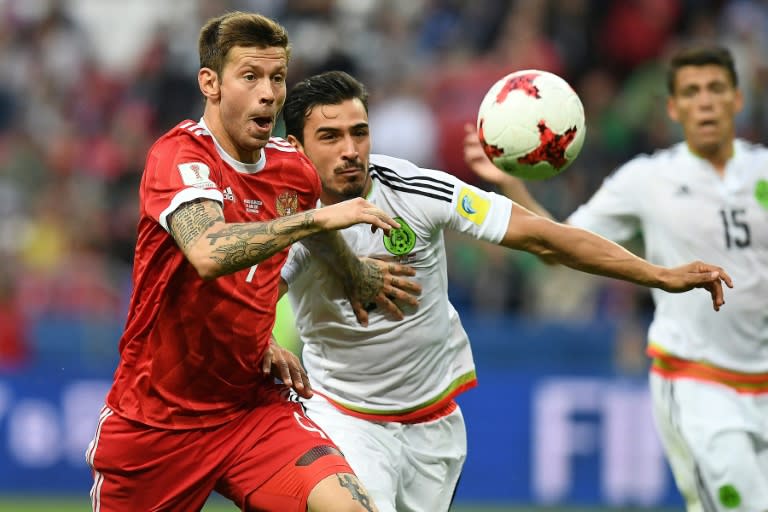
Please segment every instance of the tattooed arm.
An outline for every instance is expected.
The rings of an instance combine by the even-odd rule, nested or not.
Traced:
[[[200,199],[183,204],[169,218],[169,231],[185,255],[203,279],[211,279],[238,271],[263,261],[296,241],[316,233],[335,230],[361,223],[371,224],[372,229],[381,228],[386,230],[400,225],[382,211],[360,197],[328,207],[309,211],[264,222],[238,223],[226,223],[220,203],[206,199]]]
[[[396,319],[403,319],[404,313],[396,301],[414,307],[418,305],[418,296],[421,292],[421,287],[418,283],[402,276],[415,276],[415,271],[409,266],[367,258],[358,258],[352,251],[338,232],[326,232],[313,235],[302,241],[314,256],[322,259],[330,271],[334,273],[343,284],[359,322],[367,326],[368,314],[366,306],[374,304]]]

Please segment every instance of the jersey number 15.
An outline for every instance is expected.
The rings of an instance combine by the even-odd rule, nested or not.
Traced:
[[[727,249],[735,248],[744,248],[749,246],[751,242],[751,236],[749,226],[743,218],[746,213],[746,209],[730,209],[732,210],[721,209],[719,212],[723,223],[725,238],[725,245]]]

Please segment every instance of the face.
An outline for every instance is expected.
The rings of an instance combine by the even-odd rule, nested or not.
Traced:
[[[276,117],[285,100],[286,92],[287,55],[285,49],[278,47],[261,48],[236,46],[230,50],[220,76],[211,70],[201,69],[199,80],[207,101],[205,118],[222,147],[232,156],[241,162],[250,163],[257,161],[260,156],[260,150],[266,145],[274,127]]]
[[[702,66],[684,66],[677,71],[675,82],[675,92],[668,100],[668,112],[671,118],[681,124],[687,142],[693,151],[706,156],[714,155],[724,151],[730,152],[735,134],[734,118],[743,106],[743,99],[739,90],[731,83],[727,70],[717,65],[704,65]]]
[[[305,122],[303,133],[304,141],[302,146],[294,138],[288,137],[315,165],[323,186],[323,203],[330,204],[365,195],[369,192],[370,184],[368,169],[371,143],[368,122],[368,116],[364,106],[359,99],[351,99],[336,105],[320,105],[313,107]]]

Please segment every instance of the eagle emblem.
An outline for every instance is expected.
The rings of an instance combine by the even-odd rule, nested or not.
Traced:
[[[298,195],[296,191],[287,191],[289,192],[284,192],[277,196],[276,203],[276,209],[279,216],[287,216],[292,215],[298,212]]]

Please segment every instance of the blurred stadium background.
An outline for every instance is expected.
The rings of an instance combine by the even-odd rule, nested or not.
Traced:
[[[473,120],[484,91],[498,78],[514,69],[541,68],[566,77],[584,99],[588,128],[586,146],[576,163],[561,177],[532,185],[535,195],[560,218],[567,216],[626,157],[674,142],[680,134],[665,120],[663,62],[671,48],[694,41],[721,41],[735,52],[748,105],[737,127],[745,138],[765,142],[767,129],[768,2],[757,0],[21,0],[0,0],[0,293],[0,510],[84,510],[90,483],[83,455],[116,360],[116,347],[127,304],[137,209],[137,187],[146,150],[156,137],[185,117],[199,118],[202,105],[196,86],[196,35],[204,19],[230,9],[256,10],[279,19],[289,30],[294,48],[289,83],[328,68],[349,70],[370,85],[374,149],[448,171],[477,184],[462,161],[462,123]],[[678,510],[682,508],[651,424],[645,378],[644,331],[651,309],[648,292],[629,285],[544,266],[532,257],[449,237],[451,294],[473,339],[480,385],[461,398],[469,429],[469,456],[456,499],[456,511],[525,510]],[[281,342],[299,348],[289,315],[282,316],[277,332]],[[231,510],[217,501],[206,510]]]

